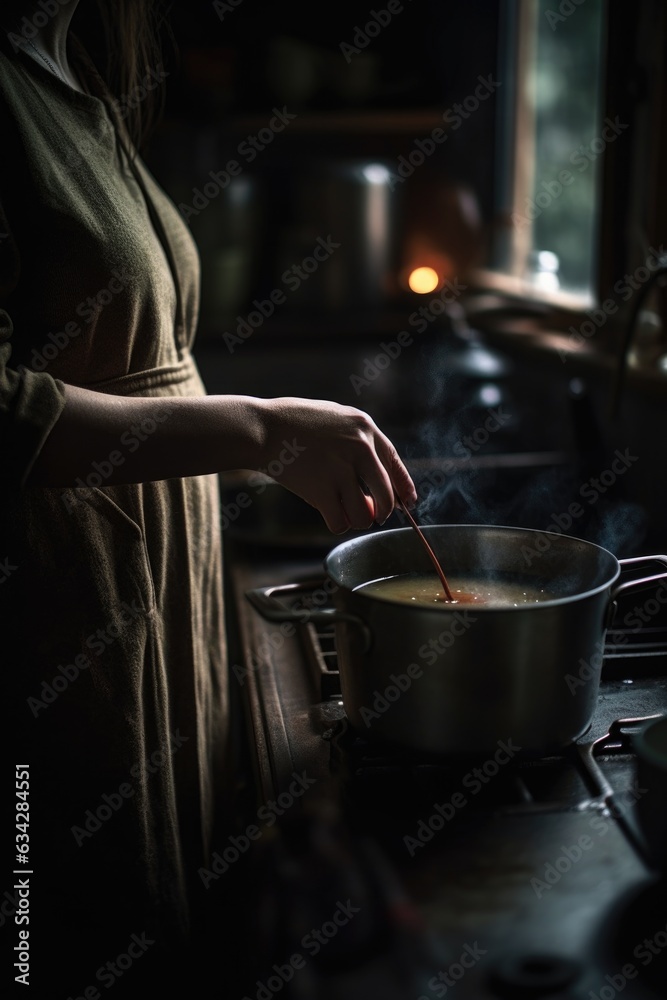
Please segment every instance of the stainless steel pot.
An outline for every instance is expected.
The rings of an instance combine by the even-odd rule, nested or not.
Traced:
[[[352,726],[367,737],[378,737],[408,748],[445,755],[494,753],[502,740],[529,753],[545,753],[563,748],[584,734],[591,723],[597,700],[605,635],[621,593],[667,578],[667,572],[618,584],[621,568],[657,561],[667,566],[667,556],[657,555],[619,561],[610,551],[579,538],[525,528],[470,525],[437,525],[422,529],[451,580],[471,576],[491,582],[520,582],[548,590],[556,596],[536,604],[505,607],[452,605],[414,606],[373,596],[355,588],[377,579],[400,574],[432,572],[432,567],[412,528],[382,531],[345,541],[334,548],[324,560],[335,607],[311,613],[309,621],[335,621],[341,687],[345,711]],[[274,621],[305,620],[302,609],[292,616],[276,599],[281,588],[265,588],[246,595],[264,617]]]
[[[288,208],[288,224],[281,225],[273,280],[276,287],[286,288],[290,304],[295,307],[325,310],[376,308],[386,302],[391,276],[396,267],[397,204],[402,199],[399,191],[392,192],[390,165],[379,162],[318,156],[304,158],[300,166],[291,158],[283,174],[274,174],[272,180],[277,202]],[[321,262],[316,271],[305,274],[306,280],[294,280],[293,267],[314,254],[314,249],[318,250]],[[331,240],[332,252],[324,258],[317,246],[318,237]],[[303,263],[306,270],[314,265]]]

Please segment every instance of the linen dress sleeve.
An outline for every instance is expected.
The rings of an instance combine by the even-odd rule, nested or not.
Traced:
[[[20,269],[20,256],[3,208],[2,191],[0,191],[0,442],[3,472],[0,482],[0,495],[4,500],[20,492],[49,434],[65,406],[65,385],[46,372],[35,372],[24,366],[12,367],[12,345],[21,334],[14,326],[8,301],[18,280]],[[5,146],[4,155],[12,155]]]

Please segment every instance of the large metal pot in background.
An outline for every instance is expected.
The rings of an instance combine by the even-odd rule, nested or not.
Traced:
[[[344,708],[352,726],[367,737],[379,737],[409,749],[448,755],[493,753],[503,739],[529,753],[541,754],[559,750],[584,735],[591,722],[597,701],[605,634],[620,594],[667,577],[667,572],[619,584],[622,568],[658,561],[667,567],[666,555],[619,560],[606,549],[574,537],[515,527],[467,525],[437,525],[423,529],[450,580],[473,577],[494,583],[519,582],[550,591],[555,597],[533,604],[514,606],[413,605],[380,598],[356,589],[373,580],[401,574],[432,572],[432,565],[411,528],[382,531],[346,541],[335,547],[324,560],[335,607],[312,613],[310,620],[336,622],[338,663]],[[274,599],[279,589],[249,592],[248,597],[266,618],[283,621],[291,615]]]
[[[396,270],[397,208],[398,194],[390,189],[391,174],[386,164],[342,158],[338,160],[322,159],[305,160],[299,168],[292,163],[282,171],[275,169],[269,179],[270,192],[274,193],[274,228],[278,233],[272,266],[272,284],[285,290],[291,307],[338,311],[345,308],[372,308],[385,304],[390,288],[390,276]],[[313,256],[318,264],[317,273],[308,273],[309,261]]]

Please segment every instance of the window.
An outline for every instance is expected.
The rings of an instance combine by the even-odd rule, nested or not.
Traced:
[[[515,278],[525,294],[560,298],[584,306],[593,303],[601,181],[600,156],[618,134],[604,122],[601,95],[604,19],[602,0],[582,0],[559,4],[567,13],[562,13],[553,0],[509,1],[504,5],[501,61],[504,79],[511,80],[501,111],[500,175],[499,192],[501,215],[509,227],[494,248],[494,268]]]
[[[499,294],[505,309],[528,305],[554,331],[576,328],[607,302],[608,308],[589,336],[590,322],[583,334],[586,348],[616,349],[626,336],[640,286],[655,263],[665,254],[667,239],[667,203],[664,180],[667,170],[665,78],[664,52],[667,36],[667,7],[659,0],[637,0],[631,5],[598,0],[500,0],[499,70],[505,83],[497,116],[495,206],[492,244],[478,282],[480,290]],[[654,284],[649,305],[657,338],[664,328],[664,295]],[[581,347],[582,336],[569,339]]]

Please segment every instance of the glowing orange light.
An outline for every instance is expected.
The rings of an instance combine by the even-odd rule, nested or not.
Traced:
[[[438,287],[440,280],[438,273],[432,268],[427,266],[423,266],[415,269],[410,272],[408,279],[408,285],[412,291],[421,294],[426,294],[432,292]]]

